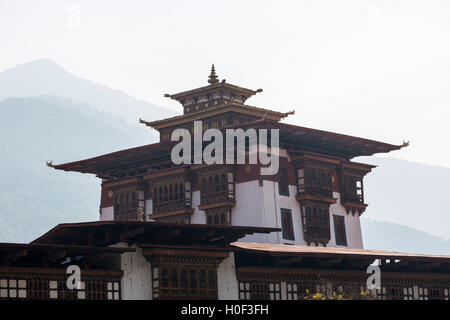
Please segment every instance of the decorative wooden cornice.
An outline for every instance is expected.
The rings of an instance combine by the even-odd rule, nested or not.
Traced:
[[[343,270],[310,269],[296,268],[286,268],[282,269],[278,268],[262,267],[255,266],[253,267],[240,267],[236,269],[236,274],[239,281],[257,280],[268,279],[282,281],[314,281],[319,283],[321,279],[342,279],[366,282],[367,275],[365,271]]]
[[[129,189],[134,189],[143,188],[143,184],[142,179],[141,177],[132,177],[134,178],[117,179],[109,181],[104,181],[103,184],[105,187],[112,191],[124,190]]]
[[[203,210],[203,211],[217,208],[221,207],[226,208],[230,208],[235,206],[236,204],[236,202],[232,200],[228,200],[228,201],[219,202],[206,205],[202,205],[198,206],[199,210]]]
[[[176,167],[165,170],[160,170],[160,171],[143,175],[143,180],[148,183],[149,182],[153,184],[157,184],[161,182],[175,180],[183,180],[190,179],[191,175],[191,171],[190,171],[189,167],[185,166],[181,167]]]
[[[327,169],[333,168],[341,165],[342,159],[336,158],[328,157],[324,155],[308,153],[308,154],[300,150],[296,151],[296,150],[287,151],[292,154],[290,158],[292,162],[296,165],[305,165],[324,168]],[[295,155],[296,152],[303,154]]]
[[[143,255],[153,264],[158,265],[165,264],[169,264],[186,265],[184,264],[205,265],[215,267],[224,259],[228,257],[229,253],[227,251],[203,250],[176,249],[162,248],[149,248],[143,250]]]
[[[346,201],[341,205],[343,205],[345,209],[347,214],[352,213],[353,216],[356,212],[357,214],[358,212],[359,216],[363,213],[364,213],[368,205],[368,204],[361,203],[355,202]]]
[[[214,172],[234,172],[235,170],[235,165],[227,164],[218,164],[210,165],[206,164],[202,164],[200,165],[192,165],[191,170],[197,174],[201,176],[206,175],[208,175]]]
[[[362,177],[368,173],[371,172],[372,169],[376,167],[377,166],[367,164],[354,162],[350,161],[346,161],[342,163],[342,170],[344,175],[350,175],[358,177]]]
[[[168,212],[156,214],[153,214],[149,215],[149,219],[153,219],[157,220],[157,219],[170,217],[182,215],[192,215],[194,211],[192,208],[184,208],[184,209]]]
[[[310,200],[308,201],[312,201],[321,202],[328,204],[333,204],[337,202],[337,199],[335,198],[331,198],[320,196],[304,194],[298,194],[300,195],[296,195],[296,200],[300,201],[301,202]]]
[[[270,110],[247,105],[236,102],[230,102],[209,107],[205,110],[198,111],[157,121],[149,122],[141,119],[139,122],[158,130],[169,127],[181,126],[181,125],[195,121],[211,117],[230,112],[234,112],[242,114],[254,116],[258,118],[264,118],[269,120],[278,121],[288,116],[288,113],[283,113]]]

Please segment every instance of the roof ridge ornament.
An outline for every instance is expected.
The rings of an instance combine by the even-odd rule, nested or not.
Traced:
[[[51,168],[55,168],[55,167],[52,160],[50,161],[46,161],[46,165]]]
[[[218,83],[219,81],[218,77],[215,71],[215,67],[214,64],[212,64],[210,76],[209,74],[208,84],[209,82],[212,85]]]
[[[410,141],[405,142],[403,139],[403,142],[400,146],[400,148],[404,148],[409,146],[410,145]]]

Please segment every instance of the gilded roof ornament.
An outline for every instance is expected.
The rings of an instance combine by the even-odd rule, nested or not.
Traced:
[[[212,64],[211,72],[209,76],[208,83],[212,84],[210,85],[218,83],[219,81],[217,74],[216,75],[214,64]]]
[[[52,161],[46,161],[46,165],[51,168],[55,168],[55,166],[54,166]]]
[[[147,124],[146,125],[150,122],[143,120],[141,117],[139,120],[139,123],[143,124]]]
[[[400,148],[404,148],[409,146],[410,145],[410,141],[405,142],[404,140],[401,146],[400,144]]]

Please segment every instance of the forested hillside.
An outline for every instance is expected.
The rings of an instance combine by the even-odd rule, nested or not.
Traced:
[[[30,241],[57,224],[62,222],[97,220],[100,190],[100,181],[92,175],[86,175],[57,171],[46,166],[46,161],[52,160],[56,163],[68,162],[136,146],[155,142],[157,136],[146,128],[129,125],[117,118],[94,110],[87,105],[73,102],[60,98],[41,97],[37,98],[11,98],[0,102],[0,144],[1,148],[0,165],[0,241]]]

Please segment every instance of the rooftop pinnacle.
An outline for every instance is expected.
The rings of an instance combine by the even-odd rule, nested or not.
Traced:
[[[212,84],[211,85],[219,82],[218,76],[216,74],[214,64],[212,64],[211,72],[209,76],[208,83]]]

